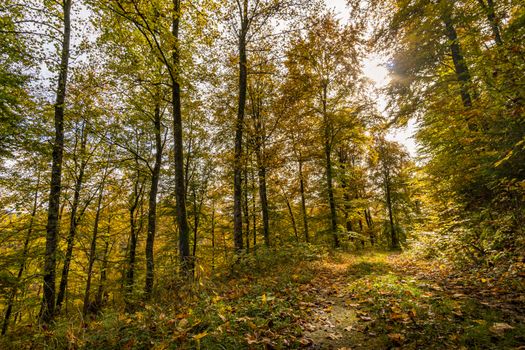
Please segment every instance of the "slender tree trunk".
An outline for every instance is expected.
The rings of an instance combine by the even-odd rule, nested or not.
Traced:
[[[334,245],[336,248],[340,246],[337,229],[337,214],[334,195],[333,188],[333,176],[332,172],[331,149],[331,125],[327,111],[327,87],[325,84],[323,87],[323,96],[322,100],[323,108],[324,130],[324,134],[326,170],[326,175],[328,198],[329,199],[331,232],[333,236],[334,241]]]
[[[288,197],[285,192],[282,188],[283,196],[285,199],[288,211],[290,216],[293,229],[295,238],[296,238],[296,241],[299,242],[299,237],[296,222],[292,207],[288,198]]]
[[[307,215],[306,204],[305,187],[303,169],[303,160],[299,158],[299,174],[300,186],[301,204],[301,208],[303,223],[303,232],[305,239],[305,240],[308,244],[309,240],[308,219]]]
[[[180,57],[179,48],[179,31],[181,11],[180,0],[173,0],[174,8],[172,33],[175,43],[172,56],[174,75],[172,81],[172,100],[173,110],[174,142],[175,185],[176,208],[177,216],[177,222],[179,229],[179,250],[181,269],[181,274],[186,277],[191,277],[192,265],[189,244],[189,227],[187,219],[184,176],[183,138],[181,100],[181,90],[179,82]]]
[[[376,245],[375,244],[375,236],[373,230],[373,224],[371,214],[369,209],[365,209],[364,212],[365,217],[367,225],[367,227],[369,231],[370,241],[372,246]]]
[[[395,225],[393,217],[393,212],[391,194],[391,190],[390,177],[388,173],[387,173],[385,177],[386,194],[387,206],[388,209],[391,235],[391,248],[394,249],[398,249],[400,248],[396,230],[395,229]]]
[[[130,237],[128,251],[128,259],[127,268],[125,274],[125,282],[126,299],[127,309],[132,305],[129,303],[129,299],[133,292],[134,286],[134,278],[136,258],[136,251],[140,229],[138,226],[138,222],[140,214],[138,212],[139,208],[142,204],[143,183],[141,183],[140,172],[137,170],[137,177],[135,180],[131,202],[129,209]]]
[[[242,252],[243,246],[242,217],[242,160],[243,156],[242,151],[242,145],[245,111],[247,92],[247,63],[246,40],[249,22],[248,15],[248,0],[244,0],[242,11],[240,8],[241,31],[240,29],[238,46],[239,54],[239,89],[237,118],[235,126],[235,139],[234,162],[234,237],[235,249],[237,253]]]
[[[211,227],[212,245],[212,271],[216,270],[215,269],[215,205],[214,202],[212,208],[211,223]]]
[[[351,199],[350,190],[347,181],[345,177],[346,173],[345,171],[348,160],[348,156],[342,146],[339,153],[339,160],[341,167],[344,172],[342,176],[341,185],[343,191],[344,203],[344,210],[345,224],[347,232],[352,232],[353,230],[351,216],[351,207],[350,203]],[[351,240],[353,241],[355,237],[351,236]]]
[[[83,315],[86,316],[89,310],[90,302],[90,294],[91,284],[93,272],[93,267],[95,262],[96,256],[96,246],[98,234],[100,218],[102,207],[103,198],[105,183],[106,178],[108,170],[106,166],[105,174],[102,179],[100,186],[100,190],[97,202],[97,211],[96,211],[90,248],[87,273],[87,278],[84,296],[83,307]],[[109,158],[108,161],[107,166],[109,166]]]
[[[470,92],[471,88],[471,78],[469,70],[465,60],[463,54],[456,30],[454,26],[452,16],[453,4],[447,4],[441,14],[445,27],[446,35],[448,40],[457,79],[460,85],[460,92],[463,104],[465,108],[470,108],[472,105],[472,97]]]
[[[87,134],[83,123],[81,133],[80,158],[79,172],[75,182],[74,194],[73,199],[70,216],[70,224],[66,250],[59,287],[56,304],[56,311],[59,312],[66,295],[70,266],[72,258],[77,229],[83,214],[83,209],[81,214],[77,216],[80,200],[80,196],[83,184],[85,171],[88,162],[86,154]]]
[[[102,264],[100,272],[100,277],[98,289],[97,294],[95,300],[95,304],[98,310],[103,306],[104,302],[104,298],[106,291],[106,285],[108,264],[109,246],[109,238],[111,231],[111,212],[109,208],[108,209],[109,216],[108,219],[107,234],[104,241],[105,241],[103,257],[102,258]]]
[[[266,178],[267,170],[264,159],[263,146],[258,145],[256,151],[258,170],[259,194],[261,206],[263,225],[263,235],[266,247],[270,247],[269,228],[269,213],[268,206],[267,189]],[[259,142],[263,142],[261,137]]]
[[[266,137],[261,114],[261,106],[262,102],[260,96],[253,96],[252,100],[252,115],[255,131],[255,144],[254,142],[257,167],[258,171],[258,184],[261,207],[263,226],[263,235],[266,247],[270,247],[269,228],[269,216],[267,192],[267,185],[266,181],[267,175],[267,170],[265,156],[265,141]]]
[[[256,252],[257,236],[257,221],[256,200],[256,196],[255,173],[253,170],[251,173],[252,195],[251,193],[252,205],[252,221],[253,243],[253,250],[255,254]]]
[[[29,245],[33,232],[34,222],[38,205],[38,200],[40,180],[40,173],[38,170],[36,188],[30,220],[28,229],[26,237],[24,243],[20,261],[19,269],[17,275],[16,281],[12,288],[7,301],[7,305],[4,317],[1,334],[5,335],[7,331],[14,303],[19,288],[20,282],[25,268],[28,252],[29,254]],[[16,317],[15,320],[16,323]]]
[[[59,212],[61,189],[62,167],[64,144],[64,114],[68,71],[70,51],[71,21],[70,13],[72,0],[64,0],[63,5],[63,23],[64,27],[61,52],[56,100],[54,108],[55,139],[53,144],[52,159],[52,164],[48,211],[48,217],[46,229],[46,239],[45,260],[43,272],[43,296],[42,305],[40,313],[40,320],[44,323],[49,323],[53,318],[55,311],[55,296],[56,258],[57,242],[59,227],[58,216]]]
[[[245,223],[246,245],[246,252],[249,253],[250,247],[250,218],[249,211],[248,190],[249,192],[248,185],[248,162],[246,162],[244,172],[244,177],[243,206],[243,218]]]
[[[146,300],[150,298],[153,289],[154,281],[154,242],[156,233],[157,213],[157,198],[162,159],[163,147],[161,135],[161,118],[160,105],[157,103],[155,107],[154,128],[155,126],[155,149],[156,147],[155,161],[151,175],[151,183],[148,202],[148,226],[146,242],[146,266],[145,295]]]
[[[487,20],[491,28],[494,38],[495,43],[499,46],[503,45],[503,41],[501,36],[500,27],[496,14],[495,9],[495,5],[493,0],[487,0],[487,3],[485,4],[484,0],[478,0],[478,2],[485,13],[487,17]]]
[[[192,191],[193,203],[194,214],[193,241],[193,249],[192,254],[193,260],[195,262],[197,245],[198,231],[200,216],[200,205],[197,205],[196,191],[194,187]],[[193,268],[195,267],[194,265]]]
[[[364,249],[365,245],[365,241],[363,237],[364,237],[363,232],[364,234],[364,230],[362,220],[363,219],[359,218],[359,222],[358,220],[361,236],[361,244]]]

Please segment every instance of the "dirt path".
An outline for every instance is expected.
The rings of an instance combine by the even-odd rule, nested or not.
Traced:
[[[310,349],[503,349],[525,349],[525,331],[522,294],[516,293],[510,303],[499,300],[504,293],[494,294],[478,288],[475,294],[473,286],[466,281],[462,284],[445,277],[449,271],[437,271],[431,266],[415,266],[395,255],[371,253],[358,256],[342,254],[318,265],[316,276],[311,283],[301,287],[305,299],[299,307],[309,312],[310,317],[300,322]]]

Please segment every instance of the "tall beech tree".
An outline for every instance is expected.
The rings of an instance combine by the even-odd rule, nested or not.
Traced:
[[[66,99],[68,73],[70,53],[71,29],[71,14],[72,0],[64,0],[59,6],[61,10],[63,29],[61,41],[60,62],[58,73],[58,79],[54,109],[54,118],[55,132],[52,155],[52,166],[49,197],[48,214],[48,219],[46,229],[46,241],[45,260],[43,272],[43,293],[42,308],[40,314],[41,320],[45,323],[50,322],[53,318],[55,311],[55,290],[57,241],[58,237],[59,225],[58,217],[59,213],[62,177],[62,167],[64,147],[64,114]]]
[[[180,0],[173,0],[171,9],[166,8],[165,4],[155,2],[147,5],[137,1],[127,2],[118,0],[110,1],[110,10],[128,21],[141,33],[150,49],[154,52],[167,71],[169,76],[171,88],[171,100],[175,181],[176,213],[179,236],[179,254],[182,274],[186,275],[190,273],[192,265],[189,244],[190,229],[188,225],[186,207],[183,144],[183,131],[181,97],[181,50],[179,30],[183,13]],[[160,10],[171,12],[171,20],[162,22],[158,15]],[[163,38],[168,38],[167,33],[171,33],[167,45]],[[162,31],[158,28],[160,24]]]

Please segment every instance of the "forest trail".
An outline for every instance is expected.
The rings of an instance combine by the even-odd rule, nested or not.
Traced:
[[[454,275],[446,266],[409,260],[398,254],[370,253],[358,255],[343,253],[319,263],[315,276],[308,284],[301,286],[308,300],[300,303],[300,309],[307,309],[309,317],[301,322],[310,349],[469,349],[474,348],[491,349],[525,349],[525,299],[522,286],[503,285],[489,276],[480,277],[478,273],[467,275]],[[522,266],[518,266],[508,274],[523,274]]]

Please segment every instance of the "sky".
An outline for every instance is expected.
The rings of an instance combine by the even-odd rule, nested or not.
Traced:
[[[364,75],[371,80],[377,88],[385,87],[389,81],[388,72],[385,67],[386,59],[376,54],[371,53],[362,62]],[[404,145],[412,156],[417,156],[417,146],[414,139],[412,137],[415,131],[415,123],[411,120],[406,127],[390,131],[387,137],[391,140],[396,141]],[[348,12],[346,8],[346,0],[324,0],[328,8],[335,11],[343,21],[348,20]],[[377,104],[379,110],[384,114],[386,113],[385,108],[387,103],[386,96],[380,94],[378,97]]]

